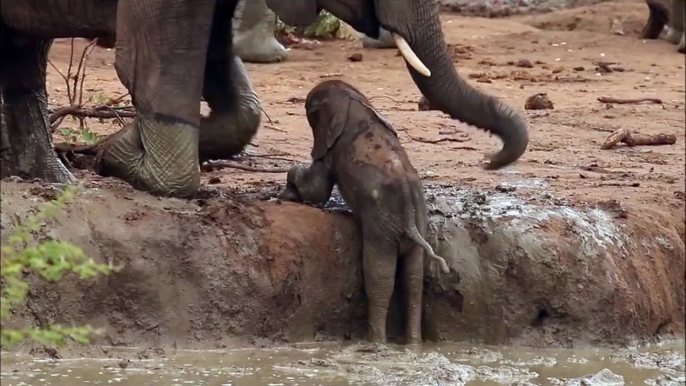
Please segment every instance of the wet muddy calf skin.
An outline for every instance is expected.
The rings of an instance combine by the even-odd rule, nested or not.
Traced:
[[[406,312],[405,335],[407,343],[421,343],[421,310],[425,252],[439,263],[446,274],[450,270],[444,259],[436,255],[424,238],[427,232],[428,220],[427,208],[420,179],[402,147],[392,126],[378,113],[358,90],[348,83],[336,79],[320,83],[309,92],[305,104],[307,118],[313,132],[312,164],[295,166],[288,172],[286,188],[278,195],[283,200],[324,204],[329,200],[333,187],[337,184],[343,198],[352,211],[361,232],[363,244],[363,273],[368,305],[368,339],[376,343],[386,343],[386,321],[389,305],[395,282],[396,269],[400,267]]]

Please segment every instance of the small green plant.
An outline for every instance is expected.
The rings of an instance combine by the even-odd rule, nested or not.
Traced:
[[[306,28],[303,33],[305,37],[316,38],[334,38],[341,25],[341,21],[333,15],[326,11],[321,11],[318,17],[318,21],[311,25]]]
[[[32,234],[39,231],[45,226],[48,219],[52,218],[78,193],[79,187],[71,185],[65,188],[58,197],[43,204],[37,213],[29,215],[11,231],[1,249],[1,275],[3,283],[0,310],[0,320],[4,323],[0,324],[1,345],[5,349],[26,339],[30,339],[46,345],[64,345],[68,339],[84,344],[89,342],[88,336],[97,332],[91,326],[75,327],[65,327],[58,325],[52,325],[47,328],[27,327],[20,329],[6,328],[6,322],[14,308],[22,303],[29,289],[29,284],[24,280],[24,276],[35,272],[47,281],[60,281],[67,272],[73,272],[83,279],[102,274],[109,274],[115,269],[111,264],[107,265],[97,263],[85,255],[81,248],[71,243],[59,240],[48,240],[36,244]]]
[[[312,39],[327,39],[336,38],[344,23],[330,13],[322,9],[318,16],[318,20],[311,25],[303,29],[286,25],[280,20],[278,20],[275,28],[275,32],[280,35],[284,35],[293,34]]]
[[[77,142],[80,138],[82,142],[88,144],[92,144],[96,143],[99,139],[98,133],[91,131],[88,127],[84,127],[80,129],[76,129],[67,127],[60,128],[60,133],[70,142]]]
[[[110,102],[110,98],[109,98],[102,93],[97,93],[90,95],[87,100],[94,105],[98,106],[101,105],[106,105],[109,100]]]

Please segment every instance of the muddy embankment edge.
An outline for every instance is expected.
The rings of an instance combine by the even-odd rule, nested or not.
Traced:
[[[358,339],[364,338],[366,307],[362,279],[359,234],[350,216],[342,211],[318,209],[302,205],[217,197],[190,201],[157,198],[125,188],[87,189],[37,238],[58,238],[76,243],[97,260],[124,264],[124,270],[111,276],[84,281],[72,279],[50,284],[31,277],[33,286],[25,304],[17,310],[11,323],[50,324],[89,324],[106,330],[94,343],[128,346],[152,345],[185,348],[221,348],[237,340],[251,342],[261,338],[282,342]],[[673,217],[660,208],[631,207],[584,207],[549,197],[523,198],[511,193],[452,189],[427,191],[431,215],[430,242],[455,270],[446,276],[427,262],[425,284],[423,332],[425,339],[548,347],[619,344],[671,335],[683,337],[686,269],[683,217]],[[2,225],[4,230],[42,202],[54,188],[32,184],[2,182]],[[393,338],[402,336],[402,317],[397,296],[392,304],[389,331]]]

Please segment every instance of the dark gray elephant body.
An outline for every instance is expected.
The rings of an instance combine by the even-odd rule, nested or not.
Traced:
[[[183,196],[193,195],[199,189],[201,152],[197,143],[203,143],[203,134],[226,126],[233,120],[236,109],[252,106],[248,111],[256,111],[257,98],[248,97],[242,103],[234,83],[235,62],[230,55],[232,48],[232,20],[238,0],[118,0],[116,16],[116,53],[115,68],[122,83],[130,92],[137,111],[137,119],[121,133],[110,138],[100,149],[100,166],[103,173],[122,178],[137,188],[157,194]],[[410,74],[422,93],[432,104],[452,117],[496,134],[504,141],[503,149],[492,157],[487,169],[496,169],[515,162],[525,151],[528,143],[528,135],[525,121],[509,107],[496,99],[470,86],[455,70],[441,30],[437,6],[434,0],[267,0],[267,5],[287,24],[304,27],[315,21],[319,10],[325,9],[367,36],[378,39],[381,27],[390,32],[406,60]],[[3,0],[3,24],[36,37],[49,39],[57,36],[36,34],[31,25],[21,29],[18,23],[7,22],[6,7],[18,2]],[[200,119],[200,98],[205,99],[212,109],[212,119]],[[42,1],[33,0],[24,2],[37,10],[51,8]],[[83,0],[63,0],[74,6],[94,2]],[[60,0],[54,0],[55,13],[64,9],[56,6]],[[21,91],[28,96],[33,90],[25,88]],[[44,57],[38,62],[45,63]]]
[[[7,117],[2,136],[3,161],[2,176],[13,175],[42,178],[54,182],[63,182],[74,179],[51,150],[52,145],[46,117],[45,76],[48,49],[53,38],[73,37],[98,38],[98,46],[114,47],[116,39],[118,0],[100,0],[92,1],[58,0],[53,3],[54,11],[46,11],[44,2],[2,0],[3,55],[0,61],[0,74],[2,78],[3,114]],[[231,13],[227,13],[228,19],[223,20],[224,39],[218,33],[207,55],[210,64],[199,72],[207,79],[203,95],[212,109],[210,116],[202,118],[199,128],[174,134],[173,128],[156,133],[153,128],[141,131],[138,120],[104,143],[102,172],[124,178],[139,188],[165,194],[174,194],[175,187],[157,187],[155,181],[173,180],[175,175],[183,174],[182,182],[171,183],[198,187],[199,162],[209,159],[225,158],[239,153],[255,135],[259,125],[261,112],[257,96],[241,61],[232,54],[230,37]],[[147,146],[153,156],[142,158],[138,149]],[[153,162],[158,158],[166,159],[165,163]],[[178,89],[173,92],[181,95],[184,90]],[[186,186],[178,190],[182,195]]]
[[[106,41],[111,37],[110,33],[116,30],[116,0],[79,1],[78,7],[70,7],[67,1],[46,3],[38,0],[24,0],[20,1],[0,0],[0,40],[0,94],[2,101],[2,116],[0,146],[0,177],[15,175],[27,178],[39,178],[53,182],[67,182],[75,179],[54,153],[47,115],[47,94],[45,85],[48,54],[53,38],[77,36],[87,38],[103,37]]]
[[[391,125],[379,115],[360,92],[345,82],[333,80],[320,83],[308,95],[306,102],[307,117],[313,131],[314,141],[312,153],[313,162],[309,167],[295,166],[288,174],[286,187],[279,196],[283,199],[324,204],[329,200],[334,185],[338,185],[345,202],[351,209],[361,230],[363,245],[363,274],[369,306],[368,323],[369,339],[374,342],[386,342],[386,319],[394,284],[399,255],[402,266],[400,270],[405,298],[406,318],[406,337],[408,344],[421,342],[421,310],[423,282],[424,252],[441,262],[443,270],[447,272],[448,267],[444,260],[435,254],[425,239],[428,223],[428,214],[420,177],[410,162]]]
[[[645,39],[654,39],[661,38],[670,43],[677,45],[677,51],[681,53],[686,53],[686,0],[646,0],[649,10],[649,17],[642,31],[641,37]]]

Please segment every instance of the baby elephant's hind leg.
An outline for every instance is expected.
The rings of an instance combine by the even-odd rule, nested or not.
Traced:
[[[397,248],[393,248],[379,243],[378,237],[363,237],[363,273],[365,286],[365,290],[368,302],[368,338],[371,343],[386,343],[386,321],[391,298],[394,286],[397,263]]]
[[[421,343],[421,324],[422,302],[423,278],[423,271],[424,265],[423,263],[424,251],[420,246],[416,246],[403,258],[403,277],[405,292],[406,321],[405,328],[406,343],[409,344]]]

